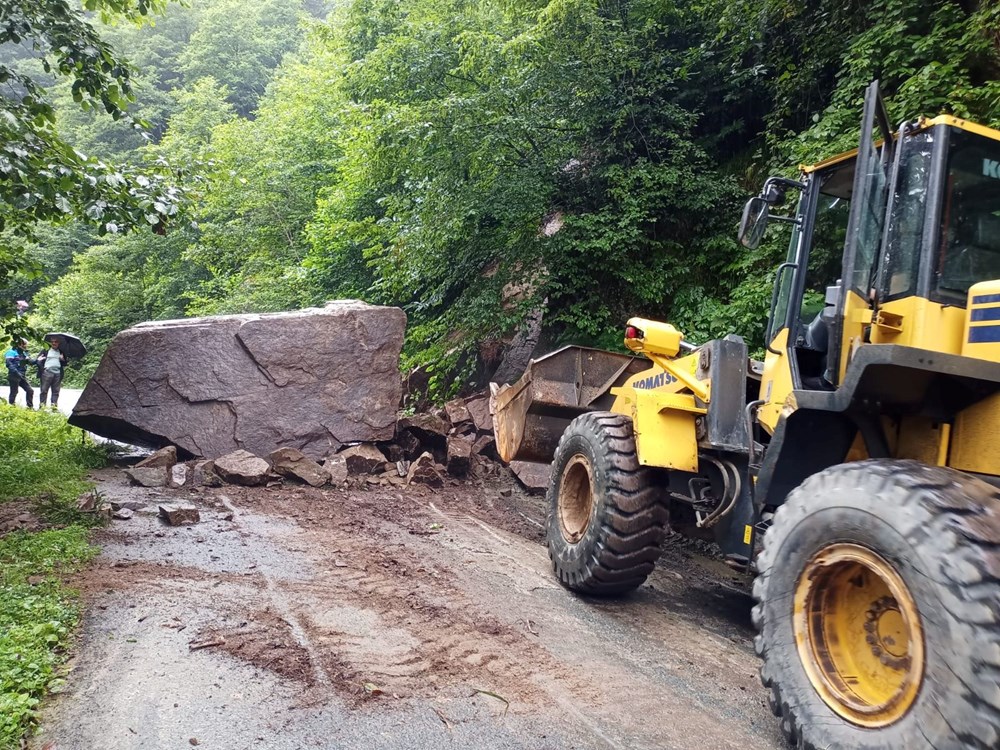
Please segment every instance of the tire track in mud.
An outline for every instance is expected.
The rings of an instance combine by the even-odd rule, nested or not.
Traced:
[[[533,679],[537,673],[558,674],[572,686],[571,675],[522,629],[486,609],[462,591],[454,573],[436,561],[449,557],[445,548],[428,538],[416,539],[413,546],[391,541],[386,535],[379,538],[325,532],[309,534],[338,549],[338,556],[353,563],[317,561],[315,578],[311,582],[290,584],[296,602],[295,609],[310,639],[326,653],[353,667],[356,683],[373,683],[385,692],[405,697],[430,697],[478,689],[495,692],[514,704],[537,704],[549,700]]]
[[[495,709],[498,716],[508,708],[519,715],[556,716],[569,725],[580,727],[602,747],[636,750],[690,750],[685,728],[693,722],[701,727],[696,746],[715,749],[742,747],[749,736],[759,740],[757,727],[731,731],[762,708],[748,693],[753,658],[748,649],[704,631],[701,612],[672,611],[668,591],[678,586],[666,568],[651,586],[625,601],[596,601],[567,595],[551,576],[545,549],[521,520],[500,518],[471,492],[372,491],[328,493],[297,489],[256,495],[235,493],[232,503],[251,548],[258,546],[272,567],[257,566],[282,593],[282,614],[327,680],[307,699],[321,701],[327,688],[356,707],[369,698],[371,689],[404,699],[467,701],[476,689],[504,697]],[[669,729],[669,740],[657,730]]]
[[[476,689],[500,695],[512,706],[525,707],[551,702],[533,678],[540,672],[556,676],[570,688],[588,693],[574,676],[532,640],[529,632],[482,606],[463,591],[452,568],[466,564],[454,550],[440,543],[444,531],[435,528],[434,518],[452,523],[457,519],[427,504],[402,501],[406,506],[402,525],[400,508],[374,504],[353,508],[351,513],[319,519],[314,513],[310,525],[298,525],[286,534],[266,529],[264,516],[283,515],[289,511],[277,497],[264,512],[222,495],[218,496],[233,515],[243,537],[251,541],[248,552],[264,585],[268,607],[287,624],[296,644],[308,654],[313,686],[353,698],[365,698],[372,688],[399,697],[469,696]],[[273,551],[262,555],[253,551],[275,544],[285,546],[289,554],[277,556],[284,561],[304,554],[308,574],[289,577],[288,570],[276,565]],[[252,541],[259,533],[267,536],[267,540]]]

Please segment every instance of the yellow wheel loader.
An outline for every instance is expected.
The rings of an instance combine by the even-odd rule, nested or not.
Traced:
[[[555,573],[564,585],[583,594],[617,595],[638,587],[654,568],[666,529],[713,538],[731,565],[754,574],[754,612],[762,680],[789,743],[808,750],[1000,748],[1000,132],[949,116],[905,121],[892,133],[876,82],[866,94],[859,149],[802,169],[799,180],[771,177],[744,210],[739,240],[756,248],[770,222],[791,226],[788,258],[776,271],[763,363],[749,360],[745,342],[734,334],[693,348],[670,324],[632,318],[625,329],[625,346],[641,358],[571,347],[534,361],[521,379],[493,394],[498,446],[504,459],[551,461],[547,541]],[[787,196],[797,199],[790,215],[774,215]]]

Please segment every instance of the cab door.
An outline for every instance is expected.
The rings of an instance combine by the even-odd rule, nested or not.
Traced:
[[[835,386],[841,383],[852,354],[866,342],[871,323],[879,256],[885,230],[886,210],[890,184],[890,171],[895,145],[879,86],[877,80],[867,88],[851,198],[851,207],[844,250],[842,283],[834,334],[830,337],[829,370]],[[881,142],[873,141],[879,135]]]

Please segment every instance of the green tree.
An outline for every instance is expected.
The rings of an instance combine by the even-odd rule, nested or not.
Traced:
[[[214,129],[211,144],[213,163],[211,186],[199,211],[200,238],[187,255],[212,273],[193,304],[192,312],[204,313],[287,309],[320,301],[321,289],[312,281],[310,271],[300,265],[309,247],[302,231],[313,214],[318,191],[336,180],[341,151],[339,140],[344,99],[340,89],[340,60],[313,40],[299,57],[287,59],[265,94],[254,121],[234,119]]]
[[[254,112],[272,71],[277,68],[285,54],[295,48],[303,37],[300,26],[305,17],[300,0],[263,0],[249,4],[238,0],[218,0],[206,8],[181,57],[181,69],[187,81],[213,76],[231,92],[230,101],[242,116],[249,116]]]
[[[698,316],[683,304],[683,290],[700,285],[700,298],[725,299],[736,248],[725,211],[737,212],[738,190],[700,145],[697,87],[688,81],[700,73],[690,51],[710,39],[715,27],[681,4],[641,2],[611,4],[582,0],[540,2],[366,2],[352,3],[333,39],[351,60],[344,87],[352,102],[344,132],[344,158],[338,182],[324,193],[309,231],[314,247],[308,262],[332,293],[365,287],[368,298],[406,307],[412,320],[407,351],[413,361],[433,360],[442,372],[439,388],[454,388],[454,373],[475,373],[478,353],[522,324],[528,314],[547,299],[549,340],[611,343],[628,314]]]
[[[69,271],[37,294],[35,300],[39,313],[35,323],[52,330],[71,330],[87,342],[89,352],[81,367],[85,376],[91,374],[98,364],[101,355],[115,334],[141,321],[184,317],[188,291],[199,282],[198,271],[183,259],[183,250],[191,241],[190,229],[173,231],[162,237],[147,232],[105,238],[76,256]]]
[[[172,184],[175,177],[166,168],[118,169],[79,153],[60,137],[55,126],[55,113],[42,79],[7,64],[0,64],[0,81],[12,95],[0,97],[0,228],[25,236],[40,222],[81,216],[97,224],[102,232],[114,232],[137,226],[161,226],[177,214],[182,192]],[[127,117],[125,108],[133,97],[132,70],[99,36],[81,12],[64,0],[3,0],[0,4],[0,45],[29,45],[44,75],[69,81],[74,101],[84,108],[101,108],[115,120]],[[163,0],[87,0],[85,8],[135,21],[164,7]],[[24,248],[12,243],[0,246],[0,288],[4,287],[25,263]],[[10,312],[9,300],[0,301],[0,317]]]

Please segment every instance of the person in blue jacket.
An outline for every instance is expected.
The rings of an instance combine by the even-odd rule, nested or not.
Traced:
[[[34,392],[26,377],[28,364],[30,359],[26,349],[28,343],[26,339],[15,340],[13,344],[4,354],[9,390],[8,403],[14,405],[18,388],[24,389],[28,409],[32,409]]]

